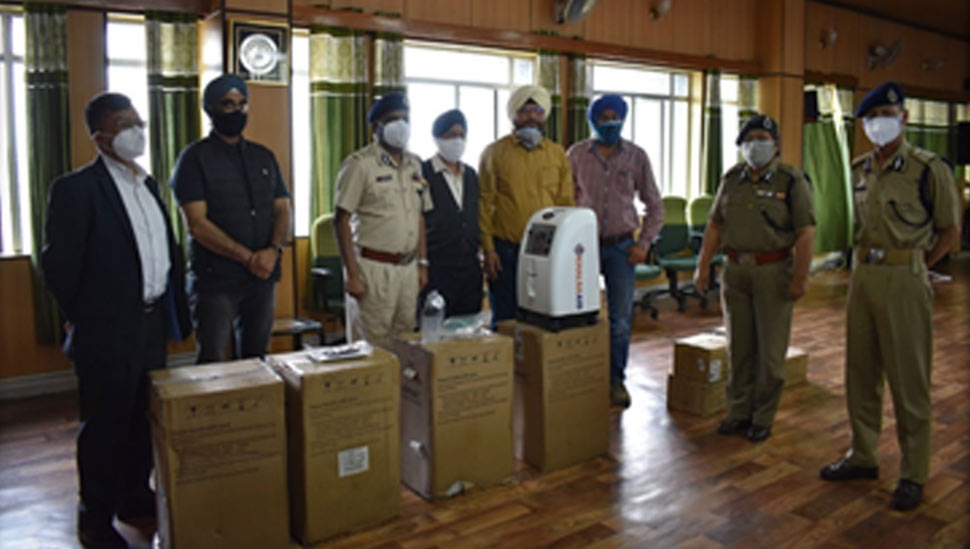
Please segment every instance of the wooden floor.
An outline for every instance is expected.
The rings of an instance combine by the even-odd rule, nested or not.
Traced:
[[[719,417],[700,419],[665,409],[665,386],[673,339],[720,325],[719,310],[700,311],[695,300],[682,315],[663,302],[658,322],[638,313],[628,383],[634,404],[628,411],[614,413],[611,456],[543,477],[521,466],[515,483],[430,505],[404,489],[401,517],[370,531],[337,539],[324,547],[426,548],[535,547],[970,547],[970,262],[967,258],[951,261],[940,270],[953,275],[954,281],[936,285],[936,349],[932,391],[934,405],[931,473],[923,505],[909,514],[890,511],[886,505],[897,480],[899,456],[891,405],[886,401],[880,480],[838,484],[819,481],[817,469],[840,456],[849,442],[843,379],[845,272],[824,272],[812,278],[809,295],[796,307],[791,343],[810,351],[809,383],[788,389],[783,398],[772,438],[761,444],[713,434]],[[73,439],[77,423],[74,396],[62,395],[0,404],[0,547],[75,547],[74,529],[76,488]],[[135,547],[148,547],[151,525],[143,533],[127,527],[123,531]]]

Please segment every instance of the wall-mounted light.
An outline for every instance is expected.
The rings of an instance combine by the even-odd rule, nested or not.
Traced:
[[[944,59],[938,59],[932,60],[924,59],[921,63],[922,70],[927,71],[937,71],[941,70],[944,66]]]
[[[830,26],[821,32],[819,43],[820,47],[824,49],[828,49],[835,45],[838,38],[838,34],[837,30],[834,26]]]
[[[889,46],[877,43],[870,46],[867,57],[867,68],[872,71],[877,67],[888,68],[899,54],[902,44],[900,40]]]
[[[659,0],[654,3],[649,12],[652,19],[657,20],[662,18],[670,11],[672,4],[672,0]]]

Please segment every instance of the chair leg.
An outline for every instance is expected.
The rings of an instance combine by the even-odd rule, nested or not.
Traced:
[[[685,312],[685,296],[678,286],[677,273],[674,269],[667,269],[666,273],[669,283],[669,293],[677,302],[677,306],[678,312]]]

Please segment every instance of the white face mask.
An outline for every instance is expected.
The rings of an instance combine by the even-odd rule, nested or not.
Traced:
[[[466,142],[464,138],[458,137],[446,139],[440,138],[434,138],[440,155],[448,162],[453,164],[458,162],[461,158],[465,150]]]
[[[118,132],[113,138],[111,144],[113,151],[121,158],[130,162],[144,154],[146,142],[144,130],[138,127],[131,127]]]
[[[757,169],[771,161],[775,154],[775,145],[773,140],[769,139],[755,140],[742,142],[741,147],[741,153],[746,162]]]
[[[410,127],[407,121],[400,119],[383,125],[381,131],[381,135],[385,143],[393,147],[401,149],[405,148],[408,142],[410,135]]]
[[[879,148],[893,141],[900,135],[902,127],[902,117],[901,116],[882,116],[863,119],[864,131],[869,140]]]

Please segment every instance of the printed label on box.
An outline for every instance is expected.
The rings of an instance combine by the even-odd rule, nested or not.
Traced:
[[[363,473],[369,470],[369,450],[367,446],[363,446],[355,448],[348,449],[338,453],[338,476],[342,478],[348,476]]]
[[[713,359],[710,364],[710,369],[708,374],[708,378],[709,382],[718,382],[721,378],[721,360],[717,359]]]

